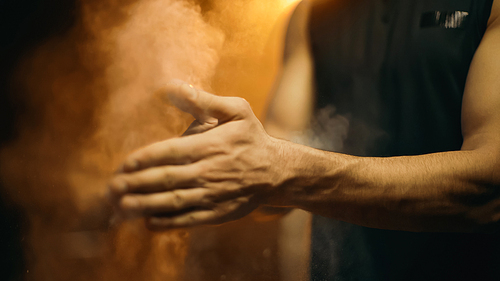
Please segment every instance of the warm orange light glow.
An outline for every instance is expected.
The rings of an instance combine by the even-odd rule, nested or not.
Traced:
[[[287,7],[291,5],[301,1],[302,0],[283,0],[283,2],[286,8]]]
[[[228,280],[277,280],[276,259],[266,258],[261,253],[275,253],[273,229],[270,225],[253,226],[249,221],[216,230],[204,230],[196,242],[204,245],[201,251],[191,245],[187,231],[174,231],[157,234],[148,232],[139,220],[108,228],[109,211],[105,202],[106,182],[127,153],[151,142],[180,135],[190,120],[176,110],[152,99],[155,90],[171,78],[180,78],[208,91],[223,95],[241,96],[247,99],[259,115],[262,110],[279,62],[282,36],[287,20],[283,15],[299,0],[255,1],[211,0],[209,5],[197,5],[205,1],[175,0],[88,0],[79,2],[78,25],[64,34],[47,40],[22,59],[15,77],[16,84],[26,95],[26,102],[32,110],[20,123],[18,139],[0,150],[0,173],[10,199],[22,207],[28,219],[25,236],[27,261],[25,281],[67,281],[79,275],[79,280],[151,280],[194,281],[221,280],[221,276]],[[239,233],[230,239],[214,239],[224,232]],[[184,269],[187,254],[194,261],[188,271]],[[247,236],[253,228],[263,235]],[[241,248],[236,253],[226,240]],[[253,266],[238,266],[234,259]],[[199,254],[203,250],[211,253],[204,258]],[[213,256],[222,262],[213,266]],[[211,241],[225,241],[214,246]]]

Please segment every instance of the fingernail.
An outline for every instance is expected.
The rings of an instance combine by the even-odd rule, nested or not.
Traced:
[[[187,83],[180,86],[184,93],[185,93],[186,97],[191,98],[195,98],[197,93],[195,87],[192,85]]]
[[[163,95],[163,98],[171,101],[172,99],[176,99],[176,95],[177,95],[179,90],[180,91],[185,93],[187,92],[194,95],[193,90],[195,89],[194,86],[183,81],[178,79],[172,79],[166,84],[166,88],[167,90],[166,95]],[[186,91],[186,88],[190,90]],[[169,88],[170,85],[170,90]],[[184,89],[182,88],[185,87]]]

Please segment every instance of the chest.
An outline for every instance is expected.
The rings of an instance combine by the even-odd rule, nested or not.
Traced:
[[[355,73],[369,73],[376,75],[381,72],[383,68],[391,70],[403,70],[411,66],[420,68],[424,66],[438,69],[442,67],[452,69],[467,64],[476,49],[480,39],[479,34],[484,19],[478,19],[477,0],[366,0],[357,0],[353,1],[330,1],[326,4],[315,6],[310,26],[312,47],[316,62],[321,71],[333,72],[339,77]]]

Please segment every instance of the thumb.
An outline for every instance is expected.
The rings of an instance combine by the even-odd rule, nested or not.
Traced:
[[[173,105],[190,114],[201,124],[220,124],[229,121],[242,119],[246,116],[247,110],[242,109],[242,102],[249,106],[245,100],[240,98],[217,96],[195,88],[191,85],[180,80],[172,80],[167,85],[162,92],[170,101]]]

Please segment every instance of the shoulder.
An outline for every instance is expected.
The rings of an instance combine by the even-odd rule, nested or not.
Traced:
[[[288,30],[290,34],[290,32],[295,32],[299,31],[303,32],[306,28],[310,13],[311,7],[311,1],[305,0],[299,2],[293,12],[290,18]]]
[[[311,6],[309,0],[303,0],[296,6],[289,20],[288,26],[286,31],[285,44],[284,56],[285,60],[290,56],[298,49],[307,45],[308,43],[308,25],[310,13]]]
[[[496,27],[497,29],[500,24],[500,0],[494,0],[493,3],[490,16],[488,22],[488,29],[495,27]]]

